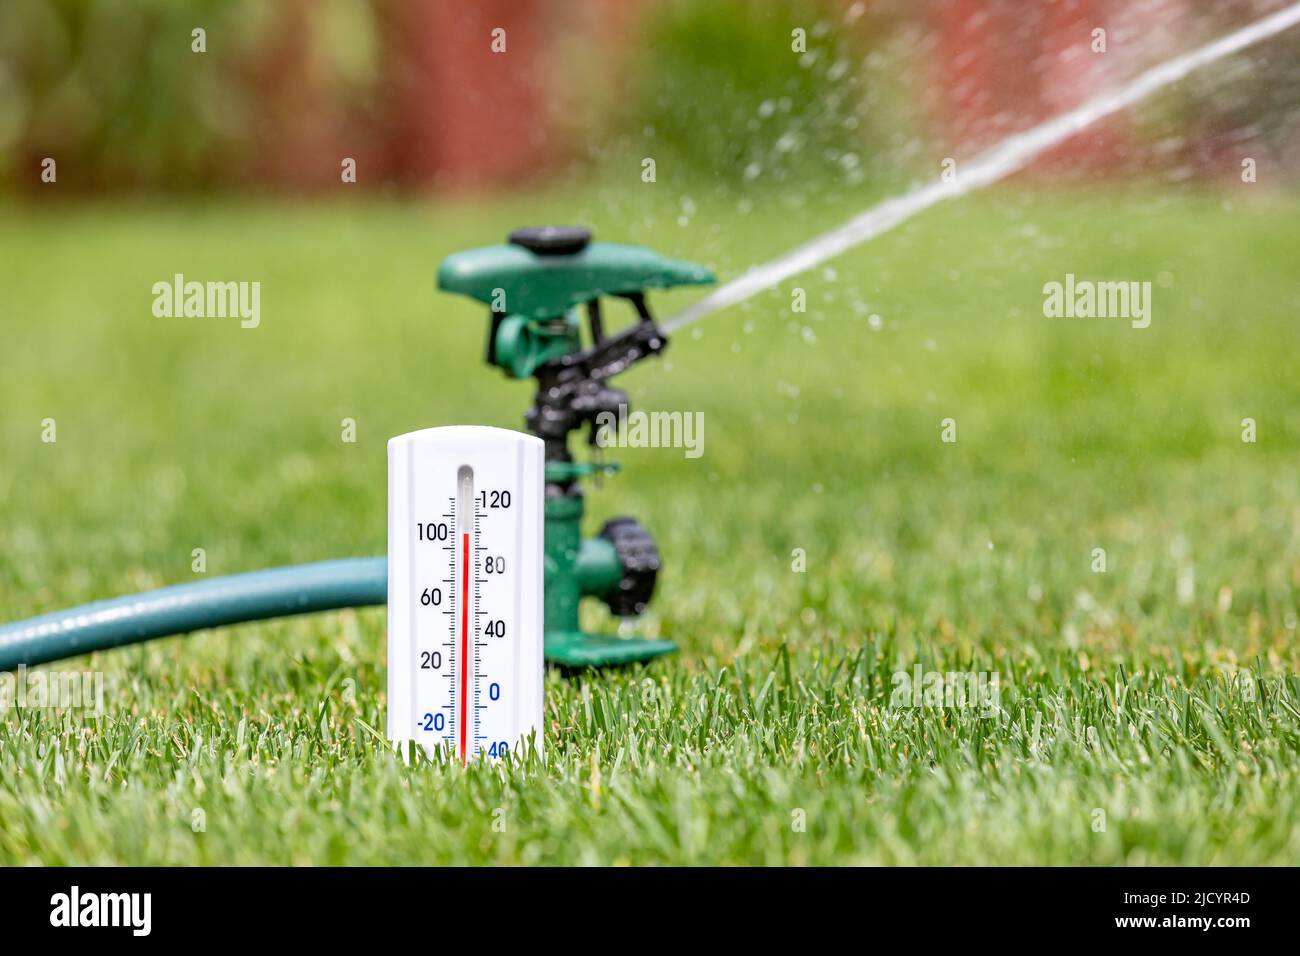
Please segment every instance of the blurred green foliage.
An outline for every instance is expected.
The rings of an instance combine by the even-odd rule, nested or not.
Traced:
[[[678,167],[715,178],[720,184],[783,183],[806,175],[858,183],[869,175],[870,160],[884,141],[886,120],[898,120],[881,93],[884,86],[866,58],[868,39],[877,32],[860,9],[828,0],[777,0],[759,5],[735,0],[706,3],[678,2],[659,5],[650,20],[623,117],[627,132],[661,163],[666,156]]]
[[[252,0],[146,0],[126,6],[107,0],[8,0],[0,6],[0,188],[34,187],[41,159],[50,155],[59,162],[59,182],[75,191],[220,188],[263,182],[298,185],[293,150],[315,156],[332,140],[383,142],[403,116],[385,103],[387,84],[405,69],[392,39],[401,28],[400,0],[287,0],[273,5]],[[547,51],[550,95],[572,98],[565,137],[574,153],[614,161],[634,152],[671,160],[677,169],[735,184],[782,183],[804,175],[854,184],[863,180],[887,135],[906,127],[882,50],[893,41],[884,18],[826,0],[778,0],[772,4],[691,1],[645,5],[627,40],[635,50],[601,48],[580,18],[566,25],[558,11]],[[620,63],[631,69],[627,94],[609,95]],[[192,51],[192,30],[206,30],[206,53]],[[794,29],[805,30],[806,53],[792,50]],[[580,82],[565,82],[579,65],[588,72]],[[567,55],[565,43],[577,45],[582,56]]]
[[[152,1],[126,7],[110,2],[49,2],[45,0],[11,0],[0,6],[0,143],[9,147],[0,173],[8,183],[29,175],[42,156],[54,156],[74,185],[103,187],[141,182],[165,185],[213,182],[228,177],[244,160],[249,103],[228,67],[255,43],[257,21],[265,16],[263,4],[214,0]],[[206,56],[191,52],[191,30],[202,24],[210,36],[227,34]]]
[[[57,158],[60,182],[76,190],[221,186],[247,182],[258,174],[283,103],[277,102],[277,88],[312,82],[326,95],[316,99],[345,110],[356,92],[372,84],[375,72],[374,20],[370,5],[349,0],[270,4],[252,0],[140,0],[126,5],[110,0],[6,0],[0,7],[0,186],[31,185],[42,157]],[[205,52],[193,50],[195,28],[205,30]]]

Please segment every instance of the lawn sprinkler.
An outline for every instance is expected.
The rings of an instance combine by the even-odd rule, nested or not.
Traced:
[[[711,271],[699,265],[667,259],[644,247],[594,242],[588,229],[561,227],[519,229],[503,244],[451,254],[439,267],[438,287],[482,301],[490,307],[486,360],[513,378],[536,377],[539,388],[524,421],[531,435],[475,426],[452,426],[399,436],[389,442],[389,555],[315,562],[173,585],[0,625],[0,671],[198,630],[332,609],[388,604],[391,657],[394,637],[404,650],[400,667],[417,675],[403,690],[413,708],[428,698],[417,693],[421,678],[467,681],[468,671],[453,664],[471,653],[479,655],[474,688],[462,687],[460,702],[483,691],[495,703],[505,684],[480,679],[507,646],[532,660],[538,631],[547,661],[567,667],[607,666],[646,660],[677,650],[673,642],[583,632],[578,617],[582,597],[596,597],[621,619],[641,614],[652,595],[661,560],[651,535],[633,517],[612,518],[594,538],[582,539],[583,479],[618,471],[616,462],[575,460],[568,445],[569,433],[588,427],[588,445],[597,448],[602,415],[619,416],[628,406],[627,394],[609,384],[613,376],[667,347],[667,337],[647,309],[645,290],[713,283]],[[601,297],[622,298],[633,306],[637,321],[607,336],[601,314]],[[421,711],[409,715],[428,735],[452,732],[444,714]],[[470,744],[491,750],[490,727],[480,720],[474,741],[459,742],[463,758]],[[540,562],[541,608],[532,601],[532,573]],[[512,695],[508,707],[533,710],[526,694]],[[440,636],[425,621],[447,621],[448,633]],[[455,557],[453,535],[473,552]],[[587,345],[581,329],[580,306],[588,316]],[[505,595],[510,614],[494,615]],[[540,516],[542,547],[531,529]],[[520,710],[509,726],[527,724]],[[516,687],[533,686],[516,672]],[[458,729],[479,719],[468,713]],[[473,628],[466,623],[467,608],[473,608]],[[475,715],[488,708],[478,700]]]
[[[620,619],[641,615],[652,595],[661,561],[654,539],[634,517],[610,518],[594,538],[580,536],[584,507],[582,480],[619,471],[616,461],[576,460],[569,446],[569,435],[586,427],[588,448],[598,448],[599,417],[627,410],[628,396],[609,381],[642,359],[661,353],[669,342],[648,309],[645,290],[713,283],[713,274],[701,265],[668,259],[644,247],[593,241],[590,230],[550,226],[515,230],[506,243],[448,255],[438,270],[438,288],[471,297],[490,306],[485,360],[515,379],[536,377],[537,393],[525,416],[526,428],[544,442],[544,657],[563,666],[600,666],[645,660],[675,651],[672,641],[621,637],[583,632],[578,621],[582,597],[597,597]],[[600,297],[624,298],[635,309],[636,321],[614,334],[606,334]],[[584,346],[579,308],[585,306],[589,341]]]

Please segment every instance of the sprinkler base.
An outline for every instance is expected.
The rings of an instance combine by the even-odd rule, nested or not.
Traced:
[[[548,663],[571,668],[615,666],[641,662],[676,652],[677,647],[672,641],[656,639],[624,638],[578,631],[549,631],[545,633],[544,655]]]

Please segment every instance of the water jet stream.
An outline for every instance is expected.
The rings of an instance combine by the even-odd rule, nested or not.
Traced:
[[[1295,3],[1240,29],[1143,72],[1117,90],[1097,96],[1075,108],[995,144],[967,164],[953,181],[937,181],[884,201],[843,224],[738,277],[668,319],[662,327],[671,333],[723,308],[742,301],[787,278],[803,272],[897,226],[940,201],[955,198],[998,181],[1022,168],[1029,160],[1107,116],[1121,110],[1209,64],[1255,44],[1300,23],[1300,3]]]

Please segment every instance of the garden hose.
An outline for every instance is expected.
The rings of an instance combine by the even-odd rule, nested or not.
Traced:
[[[349,607],[385,604],[387,599],[387,557],[378,557],[335,560],[263,570],[163,588],[138,594],[105,600],[0,626],[0,671],[10,671],[21,665],[36,665],[96,651],[219,626]]]

